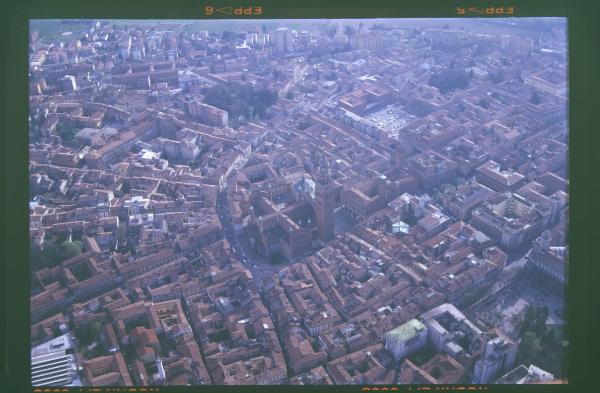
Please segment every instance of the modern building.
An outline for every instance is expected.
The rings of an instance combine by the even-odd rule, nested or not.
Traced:
[[[285,54],[293,49],[293,36],[291,32],[288,28],[279,28],[275,30],[273,39],[275,51],[279,54]]]
[[[491,382],[497,377],[509,371],[513,366],[517,350],[515,343],[499,331],[494,328],[486,344],[482,357],[475,364],[472,383],[477,384],[486,384]]]
[[[186,101],[186,109],[188,114],[204,123],[212,126],[227,127],[228,123],[228,112],[204,103],[197,99],[191,99]]]
[[[33,386],[81,386],[81,382],[77,374],[77,368],[72,339],[70,333],[68,333],[31,349],[31,374]]]
[[[423,348],[427,345],[428,331],[425,325],[417,319],[413,319],[393,329],[385,334],[385,348],[392,353],[396,361],[398,361],[415,352]]]
[[[269,34],[261,33],[247,33],[245,37],[246,44],[253,47],[258,48],[263,47],[270,42],[270,38]]]

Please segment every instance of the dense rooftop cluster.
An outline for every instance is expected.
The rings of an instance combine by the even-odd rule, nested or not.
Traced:
[[[465,21],[465,28],[414,28],[395,21],[380,25],[332,21],[297,29],[260,27],[214,34],[190,22],[143,24],[90,21],[56,22],[61,35],[39,34],[32,22],[30,49],[30,193],[32,374],[37,385],[372,384],[526,383],[565,378],[558,363],[545,371],[521,349],[519,329],[504,329],[479,312],[478,306],[497,297],[525,275],[545,280],[559,292],[566,283],[568,203],[566,61],[564,24],[543,32],[497,25],[482,33]]]

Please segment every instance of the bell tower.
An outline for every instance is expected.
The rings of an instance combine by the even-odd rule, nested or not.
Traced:
[[[335,205],[335,187],[327,159],[324,155],[320,158],[319,166],[314,176],[316,181],[315,192],[315,199],[314,203],[317,225],[317,234],[319,239],[324,243],[334,239],[335,235],[335,219],[334,215]]]

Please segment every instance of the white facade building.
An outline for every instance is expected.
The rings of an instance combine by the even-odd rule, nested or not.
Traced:
[[[428,339],[427,327],[417,319],[413,319],[391,330],[384,335],[385,341],[385,348],[393,354],[394,358],[398,361],[415,352],[423,348],[427,345],[427,337]]]

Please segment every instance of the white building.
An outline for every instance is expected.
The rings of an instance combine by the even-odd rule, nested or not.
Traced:
[[[70,334],[66,334],[31,349],[31,364],[32,386],[81,386],[81,382],[78,377],[75,356],[71,353],[73,349]]]
[[[473,375],[473,384],[485,384],[489,383],[499,376],[504,374],[510,370],[513,366],[517,350],[517,346],[508,338],[495,329],[492,337],[488,340],[482,357],[475,364]]]
[[[427,327],[417,319],[413,319],[391,330],[384,335],[385,341],[385,348],[393,354],[394,358],[398,361],[415,352],[423,348],[427,345],[427,337],[428,339]]]
[[[262,47],[266,45],[266,44],[270,42],[269,35],[264,33],[249,33],[245,35],[245,40],[247,44],[248,45],[254,47]]]

